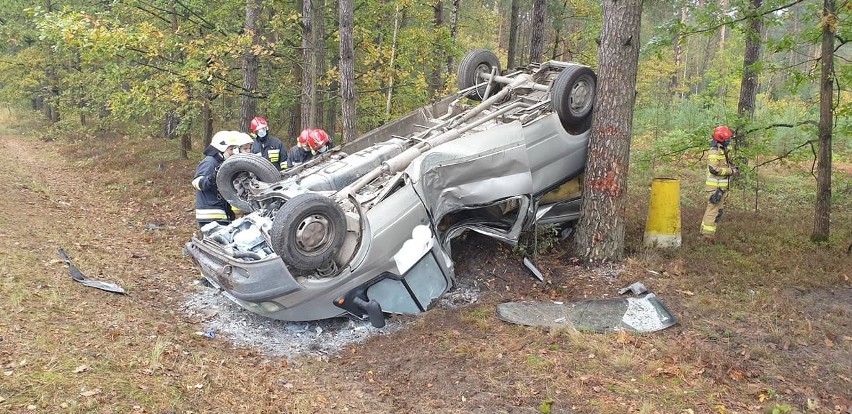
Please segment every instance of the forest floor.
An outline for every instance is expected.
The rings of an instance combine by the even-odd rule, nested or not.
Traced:
[[[23,134],[24,120],[0,115],[0,182],[7,183],[0,201],[0,234],[6,246],[0,254],[0,411],[15,413],[305,413],[317,412],[510,413],[851,413],[852,405],[852,259],[846,250],[852,238],[852,205],[848,171],[836,175],[832,242],[822,246],[809,243],[813,197],[783,171],[767,173],[759,212],[751,209],[745,193],[734,197],[720,234],[724,241],[714,245],[698,244],[701,173],[684,172],[683,248],[663,251],[641,247],[648,186],[632,185],[628,210],[627,257],[621,264],[589,269],[579,265],[563,243],[536,261],[547,282],[534,280],[510,247],[473,234],[453,244],[457,276],[469,297],[417,316],[394,319],[388,331],[344,338],[337,349],[322,346],[331,336],[316,335],[305,348],[282,352],[225,332],[212,338],[202,335],[217,318],[237,319],[246,332],[266,332],[267,343],[288,340],[279,336],[317,330],[317,325],[276,325],[281,331],[268,331],[270,323],[219,302],[197,300],[210,292],[198,284],[199,272],[181,250],[194,231],[192,178],[197,160],[178,160],[175,141],[59,137],[47,142]],[[521,300],[566,301],[617,296],[617,289],[639,280],[664,301],[680,323],[653,334],[597,334],[566,329],[548,330],[506,324],[494,316],[497,303]],[[87,277],[117,283],[129,292],[125,297],[73,283],[67,266],[56,254],[62,247]],[[347,322],[330,329],[343,332],[370,330]]]

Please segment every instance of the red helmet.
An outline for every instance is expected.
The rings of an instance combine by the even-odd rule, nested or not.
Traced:
[[[732,130],[727,126],[722,125],[715,128],[713,134],[713,138],[718,142],[722,143],[730,139],[734,134]]]
[[[313,130],[309,128],[307,128],[302,131],[297,139],[300,146],[307,146],[308,144],[309,136]]]
[[[329,136],[324,130],[320,129],[314,129],[310,131],[308,139],[308,145],[312,150],[317,151],[327,144],[328,144],[329,140]]]
[[[268,124],[266,120],[264,118],[260,117],[254,117],[251,121],[250,125],[250,129],[252,133],[256,133],[259,129],[268,129]]]

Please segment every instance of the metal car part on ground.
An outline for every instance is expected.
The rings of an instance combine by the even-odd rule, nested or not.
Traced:
[[[185,246],[207,279],[245,309],[272,318],[290,321],[307,321],[348,315],[369,318],[374,325],[382,326],[386,313],[420,313],[456,284],[450,248],[452,239],[470,229],[509,243],[516,243],[521,232],[537,224],[566,223],[578,219],[581,190],[579,175],[584,171],[596,78],[590,67],[568,62],[550,61],[502,72],[494,53],[475,49],[460,62],[458,92],[371,131],[354,141],[320,155],[305,164],[280,172],[262,158],[249,154],[231,156],[220,168],[217,180],[219,191],[233,206],[250,213],[226,226],[212,223]]]

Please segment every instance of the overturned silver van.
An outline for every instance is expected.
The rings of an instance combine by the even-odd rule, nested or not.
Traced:
[[[582,173],[585,167],[592,108],[595,96],[596,76],[590,67],[570,62],[550,61],[502,72],[495,54],[482,49],[470,52],[460,63],[458,77],[459,91],[363,135],[355,141],[329,151],[300,166],[280,172],[261,157],[250,154],[232,155],[220,168],[217,179],[220,192],[231,204],[250,213],[227,225],[211,223],[185,247],[204,277],[245,309],[277,320],[306,321],[349,315],[368,319],[376,326],[383,326],[386,313],[421,313],[456,284],[449,242],[464,231],[475,231],[509,243],[516,243],[522,231],[537,224],[568,223],[579,217]]]

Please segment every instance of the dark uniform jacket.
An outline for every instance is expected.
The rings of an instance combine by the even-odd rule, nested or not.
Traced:
[[[274,166],[280,170],[285,169],[288,165],[288,149],[279,139],[268,134],[266,137],[262,138],[257,137],[254,142],[252,148],[253,153],[259,154],[271,162]]]
[[[192,184],[196,191],[196,204],[195,209],[197,222],[202,226],[213,221],[228,222],[234,218],[230,205],[219,194],[216,182],[216,174],[220,165],[224,162],[224,157],[214,146],[208,146],[204,152],[206,156],[198,165]]]
[[[287,163],[288,167],[292,167],[297,166],[309,160],[314,157],[311,150],[302,148],[298,146],[293,146],[290,151],[287,159]]]

